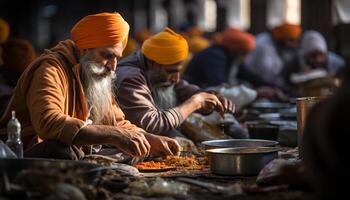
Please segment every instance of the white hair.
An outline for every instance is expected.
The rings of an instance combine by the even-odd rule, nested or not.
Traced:
[[[114,97],[113,82],[116,77],[115,72],[101,65],[96,62],[92,53],[92,50],[87,50],[86,54],[85,54],[80,58],[80,62],[82,71],[82,82],[84,90],[85,95],[89,109],[91,109],[90,116],[94,124],[106,124],[113,125],[115,120],[113,110],[113,99]]]

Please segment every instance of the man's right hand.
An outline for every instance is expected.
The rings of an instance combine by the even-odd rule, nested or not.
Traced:
[[[211,112],[215,110],[219,112],[220,113],[224,113],[224,107],[221,102],[215,94],[205,92],[201,92],[196,94],[191,97],[192,101],[197,105],[197,110],[199,110],[199,109],[203,112]]]
[[[118,134],[119,139],[115,141],[115,146],[119,148],[119,149],[132,156],[137,157],[143,156],[147,156],[150,154],[151,146],[144,134],[145,133],[138,130],[122,130],[120,134]]]
[[[141,129],[136,129],[130,130],[116,127],[112,126],[100,125],[88,125],[81,129],[73,140],[73,144],[80,146],[82,145],[101,144],[111,145],[115,146],[122,151],[134,157],[149,156],[151,147],[148,141],[144,135],[144,131]]]

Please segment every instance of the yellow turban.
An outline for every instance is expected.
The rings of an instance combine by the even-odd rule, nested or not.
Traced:
[[[76,44],[79,49],[83,49],[96,48],[108,46],[116,44],[122,42],[124,49],[128,39],[129,27],[128,23],[125,21],[119,13],[113,12],[115,13],[103,13],[92,15],[87,16],[82,19],[72,28],[71,33],[72,39]]]
[[[301,34],[302,30],[301,26],[297,25],[295,25],[287,23],[284,23],[276,27],[271,30],[273,37],[278,40],[291,39],[299,39],[299,38]]]
[[[163,31],[151,37],[144,42],[142,46],[142,52],[147,58],[156,62],[160,64],[164,64],[165,65],[177,63],[184,60],[188,57],[188,45],[186,40],[180,35],[175,32],[169,28],[165,28]]]
[[[7,38],[8,39],[10,32],[10,28],[8,23],[4,20],[0,18],[0,44],[6,42]]]
[[[192,53],[196,53],[208,47],[209,47],[210,43],[207,39],[200,36],[195,36],[189,39],[190,52],[191,51]]]

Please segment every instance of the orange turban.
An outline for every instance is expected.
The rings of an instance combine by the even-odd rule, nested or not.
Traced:
[[[231,50],[238,51],[248,52],[254,49],[255,47],[255,37],[252,35],[246,32],[242,31],[232,28],[228,28],[223,32],[222,37],[222,45],[223,45]]]
[[[119,13],[113,12],[115,13],[102,13],[94,15],[90,15],[83,18],[72,28],[71,33],[72,39],[76,44],[79,49],[84,49],[104,47],[116,44],[122,42],[124,49],[128,39],[129,27],[128,23],[125,21]]]
[[[19,72],[23,72],[27,67],[37,56],[35,51],[33,47],[27,40],[21,39],[10,39],[2,45],[3,49],[3,53],[2,57],[3,57],[4,66],[8,68]]]
[[[8,23],[4,20],[0,18],[0,44],[6,42],[6,40],[7,40],[10,33],[10,28]]]
[[[165,65],[177,63],[184,60],[188,57],[188,45],[186,40],[180,35],[175,32],[169,28],[165,28],[163,31],[151,37],[144,42],[142,46],[142,52],[147,58],[152,60],[160,64],[164,64]]]
[[[302,30],[301,26],[297,25],[295,25],[287,23],[284,23],[276,27],[271,30],[273,36],[276,40],[291,39],[299,39],[299,38],[301,34]]]

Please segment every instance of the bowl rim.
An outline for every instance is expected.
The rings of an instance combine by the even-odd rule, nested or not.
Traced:
[[[210,154],[217,155],[223,155],[221,154],[228,155],[250,155],[263,154],[276,153],[282,149],[279,147],[235,147],[233,148],[219,148],[207,149],[206,152]],[[256,150],[256,152],[239,152],[246,150]],[[234,152],[231,152],[232,151]],[[236,151],[238,152],[235,152]]]
[[[209,147],[226,148],[240,148],[238,147],[224,147],[210,144],[210,143],[217,142],[228,142],[232,141],[241,142],[263,142],[270,143],[272,144],[268,146],[275,146],[279,144],[279,142],[277,141],[272,140],[258,139],[219,139],[215,140],[207,140],[200,143],[202,144]]]

